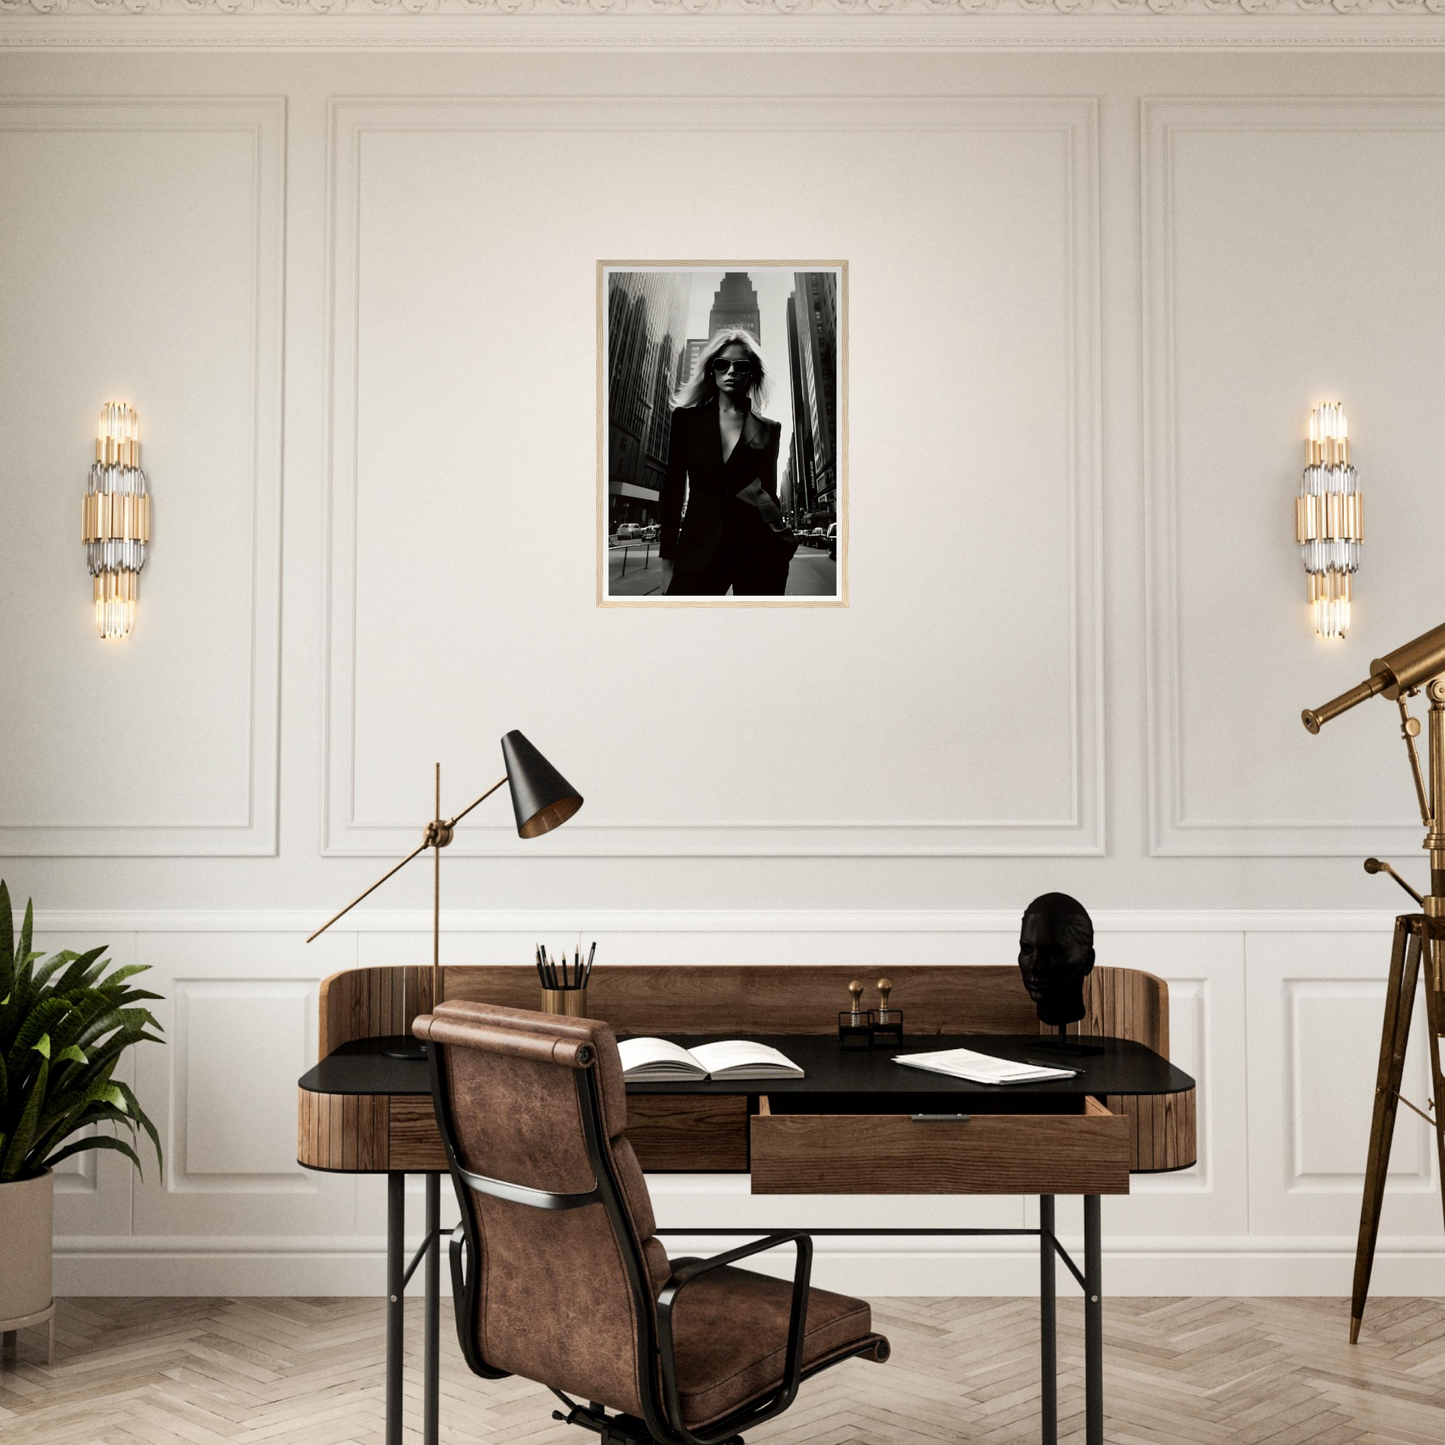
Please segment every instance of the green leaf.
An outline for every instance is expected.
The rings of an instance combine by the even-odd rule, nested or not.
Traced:
[[[61,999],[49,998],[41,1002],[23,1023],[8,1054],[7,1063],[12,1073],[22,1067],[25,1053],[30,1052],[41,1036],[49,1033],[65,1016],[70,1010],[70,1005]]]
[[[3,987],[8,995],[13,985],[14,971],[14,942],[12,906],[8,888],[3,880],[0,880],[0,987]]]
[[[123,1024],[122,1009],[109,1006],[105,1011],[93,1017],[86,1023],[78,1037],[73,1041],[82,1047],[88,1047],[103,1035]]]
[[[53,1062],[72,1061],[83,1065],[89,1062],[88,1057],[82,1049],[72,1044],[61,1049]]]
[[[151,965],[137,963],[119,968],[105,977],[104,983],[106,987],[117,985],[126,979],[140,973],[150,970]],[[154,994],[145,996],[156,998],[162,997]]]
[[[100,1036],[118,1027],[130,1032],[140,1031],[148,1027],[161,1031],[161,1026],[147,1009],[119,1008],[105,1015],[103,1028],[99,1019],[89,1024],[74,1041],[86,1048]]]
[[[33,1050],[41,1054],[48,1061],[51,1056],[51,1046],[49,1034],[44,1034],[33,1046]]]
[[[127,1142],[108,1135],[97,1135],[74,1141],[51,1155],[43,1161],[42,1168],[52,1168],[66,1158],[84,1151],[94,1149],[108,1149],[123,1153],[133,1162],[138,1172],[143,1176],[142,1162],[133,1147]]]
[[[112,1034],[102,1043],[91,1048],[89,1066],[84,1070],[66,1078],[67,1087],[86,1087],[95,1080],[109,1073],[119,1055],[127,1048],[141,1041],[165,1042],[141,1030],[122,1030]]]
[[[64,994],[74,989],[88,987],[94,977],[104,970],[106,961],[102,958],[107,946],[103,945],[79,955],[69,949],[58,954],[49,962],[62,961],[67,970],[54,985],[54,991],[58,994]]]
[[[124,1101],[111,1082],[108,1067],[100,1076],[89,1081],[82,1080],[78,1087],[58,1093],[50,1099],[36,1130],[37,1137],[46,1136],[62,1126],[67,1133],[78,1126],[85,1111],[90,1105],[101,1102],[120,1108]]]
[[[130,1115],[142,1125],[150,1138],[156,1152],[158,1167],[163,1169],[163,1156],[161,1143],[156,1127],[145,1112],[131,1089],[124,1083],[116,1081],[116,1087],[122,1095]]]
[[[16,955],[17,964],[28,965],[31,955],[31,948],[33,933],[33,900],[27,900],[27,904],[21,931],[19,945]]]
[[[86,988],[92,986],[98,977],[103,973],[108,962],[103,956],[106,951],[106,944],[80,955],[72,955],[72,962],[57,986],[57,991],[66,991],[73,988]]]
[[[12,1180],[18,1177],[24,1165],[39,1117],[50,1063],[46,1058],[41,1065],[36,1082],[31,1091],[8,1148],[0,1161],[0,1181]]]
[[[66,1139],[93,1125],[105,1122],[121,1124],[133,1134],[137,1132],[138,1124],[129,1114],[112,1104],[95,1102],[89,1104],[77,1113],[49,1127],[42,1126],[32,1143],[30,1151],[32,1158],[43,1158],[50,1149],[62,1144]]]
[[[48,959],[34,974],[33,983],[36,988],[42,988],[49,983],[52,976],[65,964],[66,960],[60,955],[56,955]]]

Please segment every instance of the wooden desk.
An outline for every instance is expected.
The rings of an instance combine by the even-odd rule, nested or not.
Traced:
[[[836,1042],[836,1016],[854,968],[608,967],[593,975],[588,1010],[624,1036],[763,1037],[783,1048],[806,1072],[800,1081],[629,1085],[629,1136],[645,1170],[748,1173],[753,1194],[1039,1194],[1039,1229],[817,1230],[835,1234],[1020,1234],[1040,1239],[1042,1441],[1056,1442],[1055,1259],[1061,1256],[1085,1290],[1086,1440],[1103,1442],[1100,1195],[1127,1193],[1131,1173],[1185,1168],[1196,1162],[1194,1081],[1168,1063],[1168,990],[1164,981],[1141,971],[1097,967],[1087,982],[1083,1033],[1092,1051],[1070,1062],[1081,1071],[1075,1078],[1003,1089],[897,1067],[889,1051],[844,1053]],[[311,1169],[388,1174],[388,1445],[401,1439],[401,1309],[406,1280],[424,1257],[427,1268],[425,1442],[437,1439],[439,1177],[448,1169],[433,1116],[427,1066],[384,1057],[382,1039],[401,1034],[431,1005],[428,968],[368,968],[332,975],[321,987],[319,1063],[299,1081],[298,1161]],[[1042,1028],[1014,967],[888,967],[894,1004],[905,1014],[905,1051],[964,1045],[1053,1063],[1063,1048]],[[443,996],[536,1008],[540,992],[531,967],[460,966],[443,969]],[[403,1258],[404,1175],[410,1171],[427,1176],[427,1237],[408,1271]],[[1084,1196],[1085,1268],[1079,1270],[1054,1236],[1054,1195]],[[951,1123],[914,1122],[917,1113],[966,1115]],[[768,1230],[685,1231],[755,1235]]]

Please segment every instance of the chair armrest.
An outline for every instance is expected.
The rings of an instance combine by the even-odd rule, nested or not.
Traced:
[[[783,1379],[778,1391],[758,1408],[773,1416],[788,1407],[796,1396],[801,1379],[803,1346],[813,1250],[812,1238],[804,1232],[778,1233],[675,1270],[663,1287],[656,1301],[660,1360],[665,1400],[672,1427],[691,1445],[711,1445],[736,1433],[730,1425],[707,1437],[693,1435],[685,1426],[678,1391],[672,1317],[675,1302],[685,1287],[704,1274],[787,1243],[794,1244],[796,1255]]]

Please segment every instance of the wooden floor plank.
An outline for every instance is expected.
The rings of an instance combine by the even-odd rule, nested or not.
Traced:
[[[0,1360],[0,1437],[5,1445],[382,1445],[384,1321],[379,1301],[348,1299],[86,1299],[59,1302],[55,1364],[45,1365],[43,1332],[22,1332],[18,1349]],[[1345,1344],[1346,1306],[1336,1299],[1115,1299],[1106,1306],[1106,1433],[1111,1445],[1438,1445],[1445,1440],[1445,1300],[1373,1300],[1360,1346]],[[1030,1445],[1038,1439],[1037,1302],[1024,1299],[909,1299],[876,1300],[875,1324],[894,1344],[887,1367],[849,1363],[805,1385],[793,1410],[751,1435],[751,1445]],[[553,1397],[527,1380],[480,1381],[465,1370],[447,1317],[442,1334],[442,1440],[448,1445],[586,1445],[586,1437],[551,1420]],[[1082,1311],[1076,1300],[1059,1301],[1060,1445],[1082,1445]],[[420,1441],[421,1305],[408,1302],[407,1445]]]

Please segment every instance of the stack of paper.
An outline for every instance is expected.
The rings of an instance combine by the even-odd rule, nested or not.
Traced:
[[[935,1052],[895,1056],[895,1062],[984,1084],[1017,1084],[1072,1077],[1078,1070],[1048,1067],[1002,1059],[963,1048]]]

